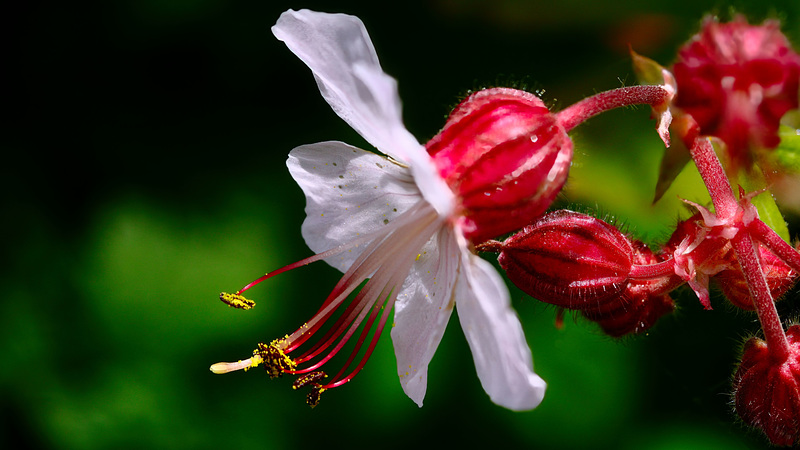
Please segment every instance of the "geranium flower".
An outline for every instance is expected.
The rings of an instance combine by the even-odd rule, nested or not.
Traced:
[[[480,381],[494,403],[515,410],[533,409],[542,401],[546,383],[533,372],[530,351],[503,280],[491,264],[472,253],[472,241],[485,238],[487,226],[494,233],[510,232],[523,219],[516,217],[504,226],[498,208],[505,208],[509,218],[521,211],[528,216],[541,215],[564,183],[572,153],[572,143],[538,98],[520,91],[497,89],[476,93],[458,107],[428,152],[404,127],[395,80],[383,72],[363,23],[355,16],[291,10],[284,13],[272,30],[312,71],[322,95],[337,114],[386,156],[371,153],[337,141],[300,146],[290,153],[287,166],[305,194],[307,217],[302,227],[303,238],[316,255],[266,275],[234,294],[222,294],[221,298],[233,306],[252,306],[240,293],[266,278],[321,259],[345,273],[314,317],[295,332],[269,344],[260,344],[251,358],[235,363],[217,363],[210,369],[218,374],[265,364],[269,375],[299,374],[295,387],[312,386],[307,401],[314,407],[323,391],[347,383],[364,366],[394,307],[393,341],[401,385],[407,395],[421,407],[426,390],[428,365],[440,341],[454,306],[470,347]],[[356,334],[354,351],[331,381],[321,369]],[[496,196],[497,200],[486,213],[477,199]],[[304,345],[316,333],[325,334],[313,345]],[[349,304],[346,298],[356,291],[355,298]],[[366,341],[368,345],[362,356],[359,350]]]

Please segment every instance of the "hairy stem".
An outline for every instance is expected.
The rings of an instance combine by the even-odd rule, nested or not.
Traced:
[[[786,360],[790,353],[790,348],[769,288],[765,279],[754,243],[748,231],[742,230],[732,241],[733,247],[749,288],[765,337],[770,354],[778,363]]]
[[[629,277],[633,279],[654,279],[671,276],[675,274],[675,266],[673,258],[659,263],[645,265],[639,265],[633,264]]]
[[[738,208],[738,204],[729,183],[722,166],[711,144],[707,138],[697,137],[690,149],[691,156],[695,163],[712,199],[717,217],[723,219],[730,219],[735,215]]]
[[[645,104],[653,106],[663,104],[669,97],[669,92],[661,86],[650,85],[625,87],[603,92],[580,101],[557,113],[558,119],[567,132],[595,115],[615,108],[639,104]]]
[[[785,241],[773,230],[760,219],[756,219],[748,227],[753,237],[763,244],[774,254],[788,265],[793,271],[800,272],[800,253]]]
[[[762,268],[760,259],[748,228],[741,227],[731,241],[737,258],[745,278],[771,355],[777,361],[783,361],[789,356],[789,345]],[[705,138],[696,138],[690,150],[693,159],[714,203],[716,216],[724,222],[731,221],[735,218],[739,207],[722,166],[709,141]]]

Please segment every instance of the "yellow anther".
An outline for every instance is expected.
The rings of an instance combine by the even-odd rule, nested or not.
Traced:
[[[259,343],[258,348],[254,351],[254,355],[260,357],[263,361],[267,373],[271,379],[281,377],[285,372],[295,370],[296,364],[289,356],[284,353],[283,349],[285,346],[285,339],[276,339],[269,344]]]
[[[328,376],[323,372],[321,371],[316,371],[304,375],[298,378],[293,384],[292,388],[296,390],[305,386],[311,383],[314,383]]]
[[[326,389],[318,384],[313,384],[311,391],[307,394],[306,399],[306,403],[312,408],[318,405],[321,395]]]
[[[233,294],[222,292],[219,296],[220,300],[230,306],[236,308],[241,309],[248,310],[255,306],[255,302],[246,298],[238,293]]]

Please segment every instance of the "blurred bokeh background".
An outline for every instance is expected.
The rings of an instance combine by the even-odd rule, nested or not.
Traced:
[[[420,409],[404,395],[397,380],[390,338],[385,334],[367,366],[352,383],[325,394],[319,407],[311,411],[287,380],[270,381],[260,370],[217,377],[207,370],[210,363],[246,357],[256,344],[291,331],[310,316],[339,277],[336,271],[321,263],[282,275],[251,292],[259,305],[252,311],[231,310],[216,299],[221,290],[235,290],[262,273],[310,255],[299,233],[305,200],[283,164],[289,150],[300,144],[336,139],[369,148],[322,100],[309,71],[268,30],[283,10],[304,8],[358,15],[365,22],[386,71],[398,79],[407,127],[423,142],[437,132],[450,108],[471,89],[504,84],[542,91],[546,103],[559,109],[596,92],[634,83],[627,45],[667,65],[707,12],[729,15],[732,7],[756,21],[777,16],[795,43],[800,42],[800,1],[763,2],[536,0],[409,0],[400,2],[346,1],[108,0],[76,2],[22,2],[6,18],[3,103],[7,118],[0,142],[5,156],[0,182],[3,199],[0,327],[0,447],[47,449],[165,448],[402,448],[439,445],[551,449],[766,448],[765,439],[737,423],[730,406],[729,381],[742,340],[758,331],[755,315],[735,311],[716,296],[713,311],[703,311],[689,290],[678,293],[679,310],[643,336],[613,341],[585,320],[567,320],[563,330],[554,327],[554,310],[513,289],[512,295],[533,352],[536,371],[550,384],[543,404],[533,412],[513,413],[493,405],[481,388],[455,314],[431,366],[425,406]],[[665,241],[683,209],[678,196],[702,202],[706,200],[696,174],[690,167],[658,205],[650,205],[662,148],[646,108],[629,108],[596,118],[575,130],[576,160],[560,205],[585,205],[624,222],[627,231],[653,244]],[[796,290],[780,306],[785,319],[798,315]],[[797,214],[787,208],[792,234],[797,236]]]

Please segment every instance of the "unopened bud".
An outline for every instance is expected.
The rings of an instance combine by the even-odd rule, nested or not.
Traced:
[[[794,325],[788,328],[786,335],[790,349],[789,356],[784,362],[773,357],[765,341],[753,337],[746,342],[741,363],[734,376],[734,401],[736,412],[744,422],[763,431],[774,445],[789,446],[796,444],[800,435],[800,326]]]
[[[543,213],[550,205],[564,184],[572,158],[573,144],[566,132],[539,98],[527,92],[505,88],[493,88],[474,93],[455,108],[443,129],[425,145],[436,165],[440,174],[460,200],[461,214],[461,228],[470,241],[478,243],[521,228]]]
[[[752,150],[763,148],[772,149],[779,144],[778,130],[781,118],[786,112],[798,108],[798,85],[800,81],[800,57],[792,48],[786,37],[782,34],[776,21],[768,21],[760,25],[750,25],[740,16],[729,23],[720,23],[710,17],[706,19],[700,32],[681,49],[673,69],[678,88],[675,106],[692,116],[699,126],[702,135],[719,137],[725,144],[729,159],[735,168],[748,165],[752,160]]]
[[[773,298],[777,302],[793,286],[798,277],[798,273],[792,270],[788,265],[766,248],[759,246],[762,269]],[[747,284],[738,262],[733,257],[729,268],[720,272],[712,278],[720,287],[726,298],[737,307],[747,310],[754,310],[754,304]]]
[[[538,300],[564,307],[583,311],[589,308],[602,308],[607,300],[618,297],[626,286],[633,262],[633,249],[628,239],[616,228],[603,221],[587,215],[567,210],[561,210],[546,215],[503,242],[498,261],[512,282],[522,290]]]

